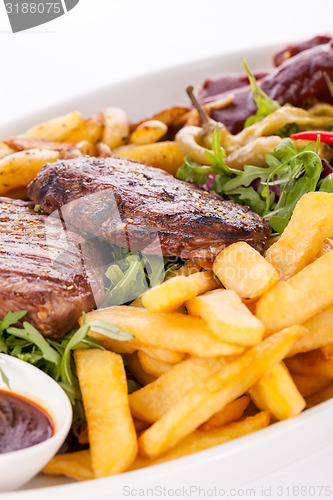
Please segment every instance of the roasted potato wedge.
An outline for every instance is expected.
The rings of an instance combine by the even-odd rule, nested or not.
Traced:
[[[120,146],[127,143],[128,138],[129,134],[129,123],[127,115],[125,111],[120,108],[112,107],[105,108],[100,114],[99,119],[102,124],[102,142],[106,144],[111,150]]]
[[[163,121],[157,120],[148,120],[138,125],[130,135],[129,143],[137,145],[144,145],[154,143],[158,141],[168,132],[168,128]]]
[[[65,142],[72,132],[80,126],[84,121],[82,116],[78,111],[73,111],[65,115],[54,118],[32,128],[25,132],[22,137],[29,138],[36,138],[54,141],[61,141]]]

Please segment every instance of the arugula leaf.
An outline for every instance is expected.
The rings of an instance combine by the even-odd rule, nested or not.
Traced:
[[[197,163],[188,156],[184,157],[184,164],[178,168],[176,175],[177,178],[188,182],[192,182],[201,185],[205,184],[208,178],[209,174],[214,171],[213,167],[199,164]]]
[[[212,164],[211,170],[222,175],[224,174],[228,175],[237,174],[238,172],[237,170],[229,168],[224,161],[225,154],[221,146],[220,138],[221,134],[221,129],[217,124],[212,135],[212,153],[208,151],[205,151],[205,156],[209,159]]]
[[[323,192],[333,193],[333,173],[331,173],[319,182],[319,191],[325,191]]]
[[[4,383],[8,388],[9,389],[10,389],[10,385],[9,380],[5,373],[4,372],[0,366],[0,374],[1,378]]]
[[[260,88],[254,76],[250,70],[245,60],[242,58],[243,65],[248,76],[250,83],[250,89],[254,96],[253,99],[258,109],[256,114],[248,118],[245,122],[244,128],[249,126],[260,121],[267,116],[281,107],[278,101],[273,100],[269,98],[267,94]]]

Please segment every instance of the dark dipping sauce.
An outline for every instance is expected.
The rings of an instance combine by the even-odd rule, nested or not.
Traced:
[[[53,433],[53,424],[47,413],[37,405],[19,396],[0,390],[0,454],[11,452],[27,448],[42,442],[50,438]]]

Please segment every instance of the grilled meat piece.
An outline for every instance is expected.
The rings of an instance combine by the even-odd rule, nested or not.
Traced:
[[[210,259],[226,246],[240,240],[245,241],[261,252],[270,233],[269,226],[262,218],[247,207],[241,206],[232,201],[224,201],[220,196],[203,191],[191,184],[179,180],[159,169],[115,157],[102,159],[84,157],[72,160],[45,164],[40,172],[28,188],[28,196],[48,214],[61,209],[62,218],[69,223],[92,233],[120,246],[145,253],[196,259]]]
[[[77,235],[65,230],[61,220],[43,215],[34,211],[34,203],[0,197],[0,316],[1,320],[10,311],[26,310],[28,314],[22,319],[31,323],[45,336],[58,337],[71,330],[76,324],[83,311],[89,311],[96,307],[95,300],[99,301],[104,293],[103,273],[97,269],[103,262],[90,241],[84,242],[82,249]],[[84,264],[89,262],[89,268]]]

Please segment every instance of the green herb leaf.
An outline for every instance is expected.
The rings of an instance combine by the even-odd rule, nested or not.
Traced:
[[[325,71],[324,73],[324,77],[327,84],[330,92],[333,98],[333,83],[331,79],[327,73]]]
[[[260,121],[267,116],[281,107],[278,101],[273,100],[269,98],[265,92],[260,88],[254,76],[250,70],[245,60],[242,58],[243,65],[248,76],[250,83],[250,88],[253,95],[253,99],[258,109],[256,115],[252,116],[247,119],[245,123],[244,128],[249,126]]]
[[[176,177],[181,180],[187,181],[188,182],[192,182],[203,186],[206,182],[210,173],[213,172],[213,167],[199,164],[195,162],[187,155],[184,159],[184,164],[177,170]]]
[[[0,374],[1,378],[4,383],[8,388],[9,389],[10,389],[10,385],[9,380],[5,373],[4,372],[0,366]]]

